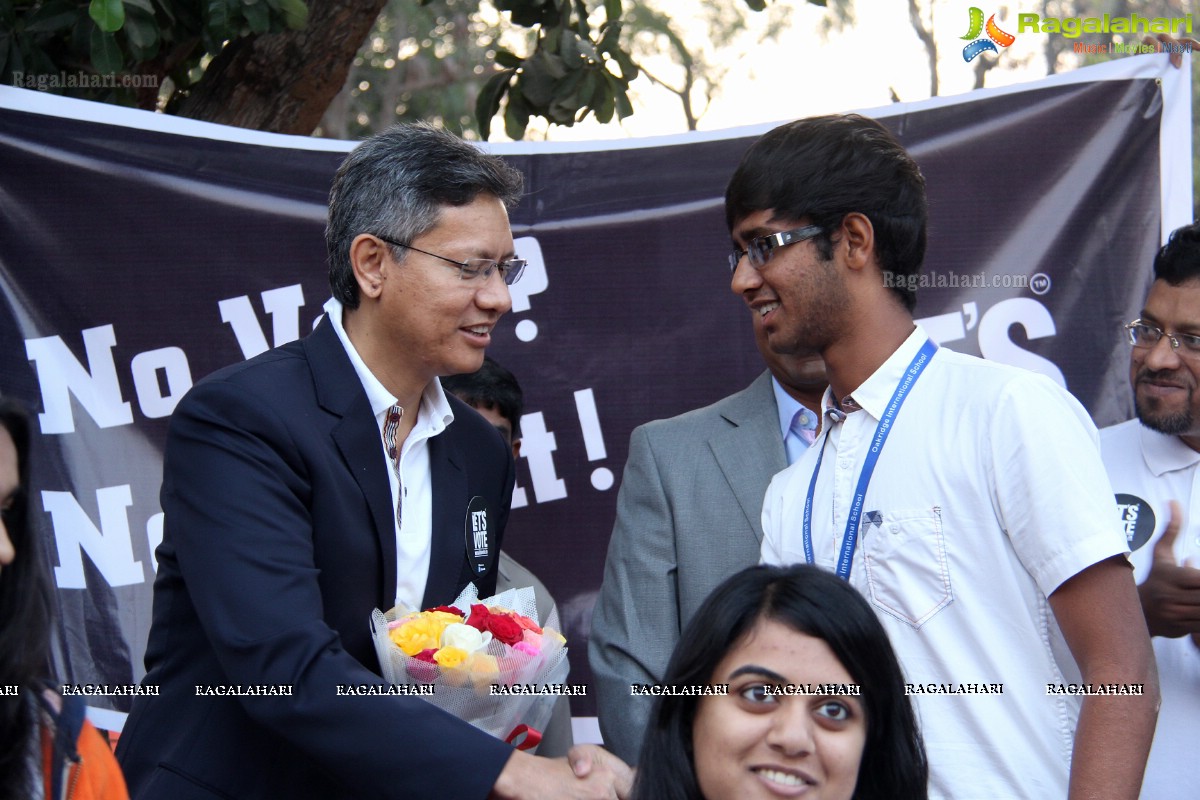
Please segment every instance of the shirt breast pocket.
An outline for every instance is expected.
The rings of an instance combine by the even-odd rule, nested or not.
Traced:
[[[928,509],[884,511],[875,516],[875,522],[865,518],[861,532],[869,601],[878,609],[918,629],[953,601],[953,596],[942,524],[940,506]]]

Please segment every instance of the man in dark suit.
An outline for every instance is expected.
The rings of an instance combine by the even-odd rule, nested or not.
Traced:
[[[512,305],[506,284],[520,276],[506,211],[520,196],[522,177],[503,162],[429,126],[399,126],[358,146],[338,171],[331,194],[327,241],[334,298],[311,336],[220,371],[195,386],[173,415],[167,442],[161,500],[165,516],[144,682],[161,693],[135,702],[118,750],[133,798],[511,798],[612,797],[629,785],[623,765],[594,748],[575,755],[574,766],[521,753],[415,697],[345,695],[338,687],[382,683],[367,625],[372,608],[448,604],[470,580],[486,597],[495,591],[495,561],[508,514],[514,476],[512,456],[492,427],[442,390],[437,376],[477,370],[497,320]]]

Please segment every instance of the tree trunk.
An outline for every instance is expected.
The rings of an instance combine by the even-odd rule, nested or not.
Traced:
[[[329,104],[342,88],[355,55],[387,0],[309,0],[309,21],[305,28],[232,41],[219,53],[179,107],[180,116],[270,132],[308,135],[316,128]]]

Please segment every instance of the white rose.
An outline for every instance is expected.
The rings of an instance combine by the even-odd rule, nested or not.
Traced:
[[[451,623],[444,630],[441,637],[441,647],[449,646],[459,648],[469,653],[481,651],[489,644],[493,637],[490,632],[482,632],[471,626],[461,623]]]

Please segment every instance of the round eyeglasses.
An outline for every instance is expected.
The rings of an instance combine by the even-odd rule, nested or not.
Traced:
[[[735,247],[728,257],[731,272],[735,271],[743,256],[747,256],[751,265],[757,269],[762,269],[769,261],[775,249],[810,239],[824,231],[820,226],[809,225],[798,228],[754,238],[747,243],[745,251]]]
[[[498,268],[504,284],[511,286],[520,278],[527,263],[525,259],[513,258],[502,262],[485,258],[471,258],[460,261],[426,251],[408,244],[399,242],[378,234],[372,234],[377,238],[389,244],[418,252],[442,260],[459,268],[459,277],[463,280],[473,280],[477,278],[487,278]]]

